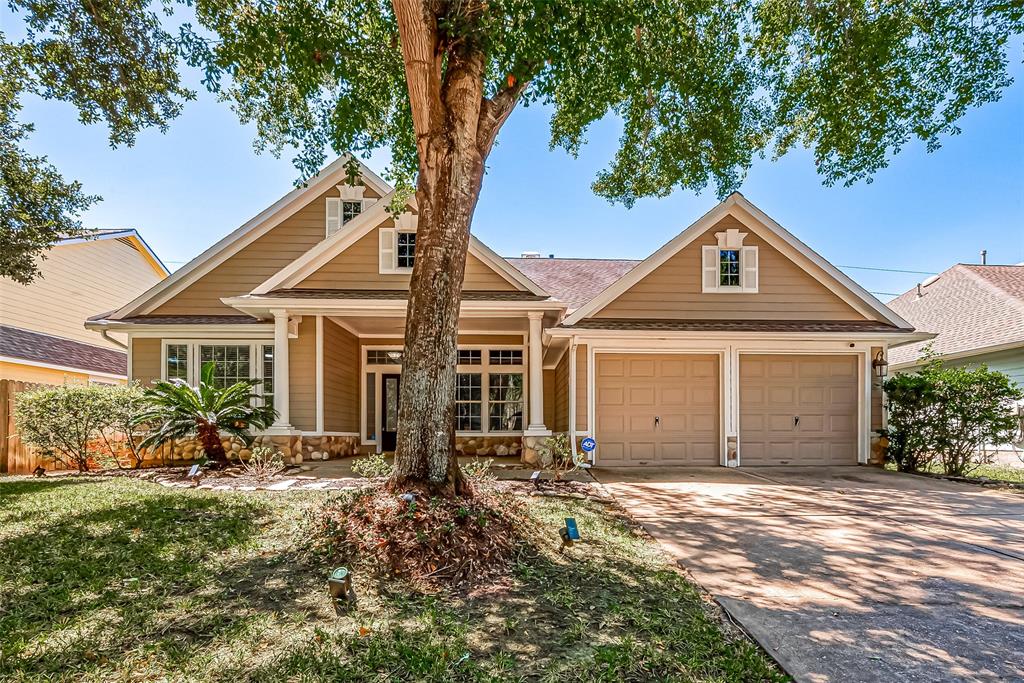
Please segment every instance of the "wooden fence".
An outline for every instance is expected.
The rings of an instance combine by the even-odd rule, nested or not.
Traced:
[[[48,470],[65,469],[60,463],[56,463],[49,459],[45,459],[31,448],[23,443],[18,435],[14,419],[14,407],[18,394],[39,385],[29,383],[3,379],[0,383],[0,473],[19,474],[31,473],[36,467],[41,465]]]

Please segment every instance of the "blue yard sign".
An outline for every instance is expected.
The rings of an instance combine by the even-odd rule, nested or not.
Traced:
[[[581,447],[583,451],[588,453],[594,451],[596,448],[596,441],[592,438],[588,437],[581,440]]]
[[[571,541],[580,541],[580,536],[575,518],[565,518],[565,528],[567,537]]]

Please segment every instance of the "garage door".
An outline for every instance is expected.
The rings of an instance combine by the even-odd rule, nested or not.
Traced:
[[[697,355],[597,354],[595,363],[597,462],[601,466],[677,465],[684,466],[711,466],[720,464],[719,429],[719,363],[717,355]]]
[[[740,355],[740,462],[742,466],[823,465],[857,465],[857,439],[858,387],[857,357],[852,355]]]

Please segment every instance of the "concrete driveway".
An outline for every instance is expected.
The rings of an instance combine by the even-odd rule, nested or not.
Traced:
[[[881,681],[1024,680],[1024,495],[859,467],[840,468],[621,470],[595,470],[595,475],[650,532],[671,551],[704,587],[799,681]]]

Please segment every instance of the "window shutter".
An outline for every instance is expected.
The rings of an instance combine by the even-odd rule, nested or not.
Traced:
[[[718,290],[719,282],[719,250],[717,246],[702,246],[702,292],[714,292]]]
[[[744,292],[756,293],[758,290],[758,247],[754,246],[743,246],[741,252],[742,278],[742,287]]]
[[[379,273],[391,273],[395,272],[396,266],[396,230],[393,228],[381,228],[378,230],[380,247],[379,252]]]
[[[342,206],[340,198],[328,198],[326,201],[326,235],[331,236],[340,229],[342,216],[341,208]]]

